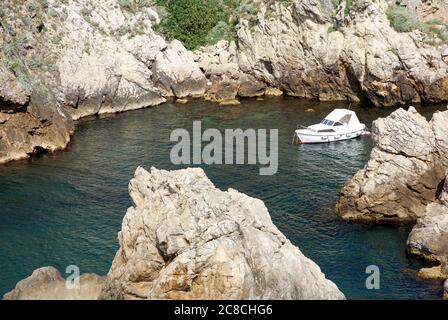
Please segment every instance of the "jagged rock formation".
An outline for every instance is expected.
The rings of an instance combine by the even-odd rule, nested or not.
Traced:
[[[276,87],[288,95],[323,100],[339,100],[366,101],[378,106],[388,106],[425,101],[448,101],[448,46],[440,42],[437,46],[426,44],[432,40],[431,35],[418,31],[410,33],[398,33],[391,26],[387,17],[388,1],[354,1],[350,9],[345,9],[346,1],[341,1],[341,5],[335,9],[331,0],[302,0],[289,3],[268,1],[259,1],[259,11],[256,17],[256,22],[241,18],[238,30],[238,48],[235,53],[234,45],[221,44],[214,48],[204,48],[196,52],[196,58],[209,80],[208,92],[213,100],[231,99],[238,95],[243,97],[263,95],[268,87]]]
[[[4,295],[4,300],[95,300],[99,297],[103,283],[103,278],[94,274],[84,274],[79,277],[79,288],[75,288],[71,289],[66,286],[66,281],[61,276],[58,270],[52,267],[44,267],[35,270],[31,276],[19,282],[14,290]]]
[[[215,188],[202,169],[191,169],[168,172],[152,168],[150,173],[138,167],[129,187],[134,206],[126,214],[119,237],[120,246],[109,273],[103,296],[109,298],[190,299],[338,299],[344,297],[334,284],[325,278],[317,265],[303,255],[273,224],[267,210],[262,201],[247,196],[232,189],[225,192]]]
[[[419,274],[425,278],[448,279],[448,179],[445,179],[445,183],[442,191],[437,201],[428,205],[424,214],[417,222],[409,236],[407,243],[408,252],[413,255],[417,256],[437,265],[436,267],[421,270]]]
[[[386,118],[381,118],[373,122],[372,130],[374,145],[370,159],[364,168],[356,173],[354,177],[343,186],[337,207],[340,217],[349,220],[389,222],[387,221],[414,221],[423,216],[427,205],[435,201],[445,178],[445,172],[448,167],[448,111],[436,112],[429,122],[412,107],[407,111],[399,109]]]
[[[105,281],[100,298],[105,299],[344,299],[343,295],[333,282],[329,281],[314,262],[307,258],[275,227],[263,202],[231,189],[225,192],[216,188],[201,169],[187,169],[168,172],[152,168],[150,172],[138,167],[128,188],[134,204],[126,213],[119,236],[120,246]],[[35,275],[21,284],[5,298],[41,297],[48,293],[47,288],[58,285],[60,276],[50,269],[50,276]]]

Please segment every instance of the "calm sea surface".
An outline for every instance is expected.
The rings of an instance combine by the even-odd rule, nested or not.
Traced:
[[[351,299],[440,299],[440,284],[417,280],[412,271],[421,266],[419,262],[408,258],[405,253],[405,242],[410,229],[405,227],[359,225],[344,222],[337,218],[333,210],[341,185],[368,161],[372,144],[369,137],[333,144],[295,146],[291,144],[294,129],[299,124],[309,125],[318,122],[338,104],[304,101],[292,98],[269,98],[262,100],[243,100],[240,107],[220,107],[214,104],[198,101],[183,105],[166,104],[158,107],[105,117],[81,120],[68,150],[32,160],[0,166],[0,295],[13,289],[17,281],[29,276],[34,269],[49,265],[56,266],[63,274],[67,265],[77,264],[82,272],[107,273],[118,246],[117,236],[125,211],[131,204],[128,192],[128,183],[137,166],[171,169],[181,168],[170,163],[169,153],[173,144],[169,139],[171,131],[176,128],[191,129],[193,120],[202,120],[202,128],[256,128],[279,128],[279,170],[275,176],[260,176],[256,165],[222,165],[202,166],[215,185],[224,190],[231,187],[252,196],[264,200],[276,225],[307,256],[319,264],[325,274]],[[365,286],[365,270],[368,265],[377,265],[381,271],[381,290],[367,290]],[[392,109],[371,109],[355,107],[358,117],[370,127],[372,120],[390,113]],[[437,106],[418,108],[425,116],[430,117]],[[315,112],[304,112],[311,107]]]

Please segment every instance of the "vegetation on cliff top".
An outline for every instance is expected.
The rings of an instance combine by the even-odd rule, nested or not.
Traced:
[[[441,21],[437,20],[432,20],[423,22],[417,17],[416,13],[412,11],[406,7],[400,6],[391,6],[387,12],[387,16],[390,22],[392,27],[398,32],[411,32],[415,30],[418,30],[426,34],[428,38],[426,41],[431,43],[439,41],[444,42],[448,42],[448,26]]]
[[[156,0],[157,5],[162,8],[165,12],[162,16],[162,21],[155,29],[171,39],[179,39],[189,49],[195,49],[202,45],[212,45],[223,39],[228,40],[236,39],[236,25],[242,19],[247,20],[251,26],[255,25],[257,20],[257,16],[260,10],[260,0]],[[289,3],[289,0],[284,0],[280,3]],[[276,1],[271,1],[270,5]]]
[[[167,12],[166,16],[157,27],[156,29],[171,38],[180,40],[188,49],[193,49],[205,44],[211,44],[229,36],[233,32],[234,27],[230,22],[230,8],[238,2],[234,0],[228,0],[224,1],[218,0],[157,0],[158,5],[164,7]]]

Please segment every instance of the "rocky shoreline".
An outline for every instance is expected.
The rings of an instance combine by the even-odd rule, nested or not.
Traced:
[[[407,250],[409,254],[420,258],[434,265],[434,267],[421,269],[418,275],[423,279],[445,281],[445,288],[448,283],[448,174],[448,111],[436,112],[429,122],[412,107],[407,111],[401,108],[385,118],[374,121],[372,129],[374,144],[370,159],[364,168],[357,172],[353,178],[343,186],[336,209],[341,218],[351,221],[382,223],[415,223],[407,241]]]
[[[345,299],[334,283],[327,279],[316,264],[305,256],[275,227],[263,202],[232,189],[222,191],[216,188],[200,168],[168,171],[152,168],[150,172],[138,167],[128,189],[134,205],[126,213],[118,236],[120,245],[106,278],[90,274],[81,276],[79,289],[68,289],[57,270],[51,267],[37,269],[30,277],[19,282],[14,290],[4,295],[4,299],[298,299]]]
[[[106,1],[93,4],[87,0],[50,1],[42,2],[30,0],[22,4],[7,0],[2,3],[0,31],[0,108],[0,163],[29,157],[36,153],[58,150],[66,147],[74,130],[74,121],[84,116],[127,111],[157,105],[173,98],[185,103],[187,98],[198,97],[224,104],[237,104],[239,98],[267,95],[285,95],[322,100],[342,100],[368,103],[377,106],[392,106],[421,102],[443,102],[448,100],[448,45],[431,34],[416,30],[409,32],[398,32],[392,28],[388,13],[391,3],[385,0],[367,1],[349,8],[344,0],[336,8],[331,0],[316,1],[312,0],[280,2],[254,1],[255,12],[250,16],[241,16],[236,27],[236,41],[223,41],[190,52],[177,40],[168,41],[153,30],[160,21],[160,8],[150,1],[129,10],[113,1]],[[437,1],[429,3],[430,13],[425,2],[412,4],[422,19],[446,17],[447,5]]]

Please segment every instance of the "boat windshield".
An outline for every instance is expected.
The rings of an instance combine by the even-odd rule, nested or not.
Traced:
[[[329,126],[333,126],[334,123],[335,122],[327,119],[325,119],[321,121],[321,124],[324,124]]]

